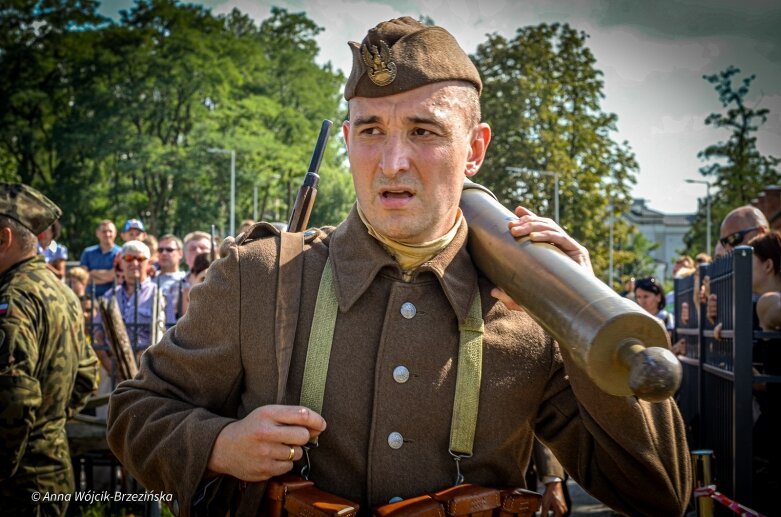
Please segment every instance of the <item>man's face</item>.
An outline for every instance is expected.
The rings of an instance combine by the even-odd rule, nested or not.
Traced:
[[[350,120],[343,125],[356,195],[364,214],[377,231],[392,239],[409,244],[431,241],[447,233],[455,222],[464,177],[476,174],[482,162],[490,137],[490,129],[484,123],[472,128],[467,121],[467,111],[457,83],[435,83],[395,95],[376,98],[356,97],[350,100]]]
[[[188,266],[191,270],[196,256],[201,253],[206,253],[211,251],[211,245],[208,239],[204,238],[196,239],[190,241],[185,244],[185,259]]]
[[[162,272],[172,272],[177,270],[182,258],[182,251],[178,246],[177,241],[173,240],[160,240],[158,247],[158,263]]]
[[[742,217],[727,217],[723,222],[720,229],[720,239],[727,239],[732,242],[722,242],[725,252],[732,251],[735,246],[748,243],[753,238],[758,235],[761,230],[751,221]]]
[[[146,233],[136,228],[131,228],[127,231],[122,233],[122,237],[125,242],[132,240],[138,240],[142,241],[146,237]]]
[[[147,277],[147,272],[148,260],[143,255],[129,252],[122,256],[122,268],[126,282],[133,282],[136,280],[143,283]]]
[[[109,246],[113,245],[116,237],[116,227],[111,223],[104,223],[99,226],[96,232],[96,235],[101,245],[105,246]]]

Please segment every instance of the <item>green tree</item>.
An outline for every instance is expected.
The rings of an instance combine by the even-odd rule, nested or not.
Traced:
[[[627,243],[618,245],[614,253],[614,266],[617,273],[612,288],[619,290],[624,286],[618,284],[623,277],[631,277],[640,278],[654,275],[658,264],[655,262],[650,253],[659,247],[658,243],[649,240],[641,233],[636,232],[632,233],[628,233]]]
[[[521,204],[543,215],[553,217],[554,177],[538,172],[554,172],[559,176],[561,224],[590,250],[597,274],[603,277],[608,265],[608,212],[611,205],[614,214],[625,212],[630,208],[630,190],[637,168],[634,156],[626,142],[620,144],[611,139],[611,134],[616,128],[616,115],[603,112],[599,104],[603,96],[602,74],[595,66],[595,59],[586,43],[587,35],[564,24],[555,23],[519,28],[514,38],[509,40],[498,34],[489,35],[488,40],[479,46],[473,58],[483,77],[484,87],[482,98],[483,118],[492,125],[494,134],[486,163],[477,179],[493,190],[504,205],[511,206]],[[615,241],[626,240],[627,226],[616,225]]]
[[[236,222],[252,216],[252,193],[255,186],[283,221],[305,171],[323,118],[341,120],[340,93],[344,76],[314,62],[318,52],[315,37],[321,29],[304,15],[277,9],[260,26],[238,10],[216,17],[208,9],[171,0],[140,0],[114,23],[95,15],[96,2],[73,0],[46,2],[18,0],[0,13],[0,178],[26,182],[46,192],[64,208],[64,241],[74,252],[93,242],[95,223],[104,218],[142,217],[153,234],[173,231],[179,234],[216,224],[224,236],[229,224],[229,161],[226,155],[208,154],[210,147],[236,150],[237,193]],[[311,224],[334,223],[341,219],[353,202],[348,173],[336,137],[331,139],[321,170],[322,188]]]
[[[90,0],[58,0],[45,2],[37,0],[13,0],[0,7],[0,178],[7,181],[21,181],[44,192],[64,208],[64,237],[74,236],[76,223],[90,210],[79,202],[81,189],[95,181],[95,170],[84,148],[74,144],[77,139],[70,127],[79,107],[75,100],[81,91],[89,91],[96,84],[88,66],[97,50],[96,42],[98,33],[107,22],[96,13],[97,2]]]
[[[755,75],[739,78],[740,69],[731,66],[717,74],[702,76],[706,81],[714,86],[724,112],[712,112],[705,120],[705,125],[731,132],[728,139],[709,146],[697,154],[700,159],[710,163],[699,170],[701,174],[712,181],[715,192],[712,196],[713,243],[719,235],[719,223],[728,212],[736,207],[748,204],[765,186],[779,183],[778,158],[763,155],[758,151],[756,133],[761,125],[766,122],[769,112],[766,108],[752,108],[747,105],[747,97]],[[683,240],[691,254],[701,251],[706,239],[706,203],[702,202],[692,227]],[[738,86],[733,83],[739,80]]]

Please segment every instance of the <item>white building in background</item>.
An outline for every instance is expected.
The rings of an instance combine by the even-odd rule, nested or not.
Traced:
[[[636,226],[641,234],[650,241],[658,244],[657,248],[650,253],[657,265],[655,276],[662,278],[670,278],[673,262],[686,247],[683,240],[685,235],[691,227],[695,214],[665,214],[646,206],[646,199],[634,199],[630,211],[623,215],[624,219]]]

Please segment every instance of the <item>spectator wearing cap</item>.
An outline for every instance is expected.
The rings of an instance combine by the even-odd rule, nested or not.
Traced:
[[[120,254],[120,262],[123,273],[123,282],[104,294],[104,299],[109,300],[114,296],[126,327],[131,345],[137,351],[141,352],[151,345],[152,328],[153,320],[157,321],[160,326],[164,321],[164,300],[162,296],[156,298],[157,286],[148,276],[148,263],[150,256],[149,248],[141,241],[131,240],[122,246]],[[95,343],[100,344],[105,344],[105,336],[101,326],[99,325],[95,335]],[[96,319],[97,324],[101,323],[101,318],[99,314]]]
[[[111,288],[114,283],[115,272],[113,266],[115,258],[122,248],[115,244],[116,234],[116,227],[111,220],[106,219],[101,221],[96,231],[96,236],[99,242],[95,245],[85,248],[81,255],[80,264],[89,271],[91,286],[94,286],[94,293],[88,293],[92,296],[97,297],[101,296]]]
[[[140,219],[132,218],[126,221],[122,227],[121,236],[124,242],[128,242],[132,240],[144,241],[146,239],[147,235],[144,224]]]

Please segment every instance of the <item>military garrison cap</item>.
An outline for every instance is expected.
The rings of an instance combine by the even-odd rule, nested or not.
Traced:
[[[353,66],[344,90],[344,97],[347,101],[356,96],[369,97],[380,97],[396,94],[432,83],[444,81],[459,80],[473,83],[479,95],[483,86],[478,71],[468,56],[449,32],[439,26],[427,26],[408,16],[380,23],[369,31],[362,43],[348,42],[353,54]]]
[[[62,211],[58,206],[40,192],[24,184],[6,183],[0,183],[0,215],[4,215],[17,221],[36,235],[40,234],[62,215]]]

